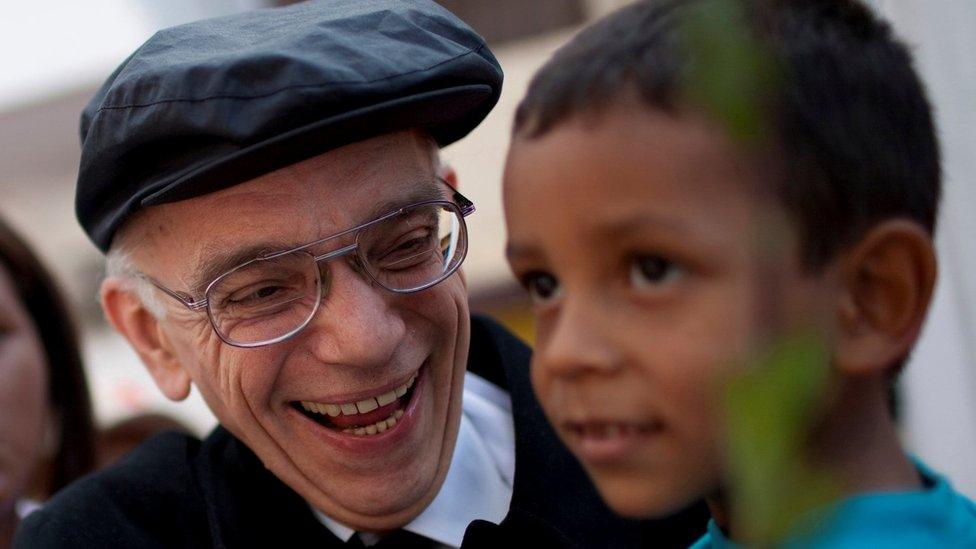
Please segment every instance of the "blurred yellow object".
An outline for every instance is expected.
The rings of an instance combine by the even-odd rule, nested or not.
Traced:
[[[500,322],[530,346],[534,346],[535,336],[535,327],[533,317],[530,309],[525,306],[513,305],[511,306],[487,307],[483,311]]]

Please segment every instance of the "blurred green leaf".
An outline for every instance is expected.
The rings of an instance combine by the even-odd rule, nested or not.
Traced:
[[[812,512],[840,496],[839,485],[829,473],[815,469],[805,459],[805,445],[819,416],[829,374],[829,356],[819,338],[800,335],[777,342],[767,355],[730,383],[726,395],[727,444],[733,526],[737,537],[760,546],[768,546],[785,539],[788,534],[795,535],[802,519],[807,520]]]
[[[748,144],[763,140],[768,126],[765,110],[769,87],[776,85],[776,73],[774,60],[748,23],[749,15],[740,0],[705,0],[690,7],[681,27],[686,50],[691,56],[684,82],[684,94],[693,104],[703,108],[725,126],[732,137]]]
[[[731,517],[735,538],[748,541],[751,546],[771,546],[793,535],[803,535],[798,529],[820,509],[840,495],[839,484],[829,473],[812,467],[806,458],[805,446],[817,421],[830,372],[829,357],[821,340],[808,334],[796,334],[774,343],[765,354],[725,388],[725,412]],[[749,9],[742,0],[703,0],[690,5],[681,22],[680,40],[689,57],[682,92],[685,99],[722,124],[732,138],[745,145],[761,145],[770,129],[769,109],[781,76],[775,56],[763,45],[755,26],[761,3],[752,3]],[[768,318],[769,328],[775,329],[775,318]]]

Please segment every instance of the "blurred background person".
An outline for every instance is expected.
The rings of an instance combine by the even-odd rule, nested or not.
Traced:
[[[0,219],[0,548],[8,547],[19,519],[47,497],[90,470],[94,464],[94,431],[91,407],[78,341],[70,314],[52,278],[19,236]]]

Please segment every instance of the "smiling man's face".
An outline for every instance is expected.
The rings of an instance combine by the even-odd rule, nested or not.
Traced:
[[[248,445],[271,471],[322,512],[356,529],[377,531],[400,527],[421,512],[439,491],[450,462],[459,425],[461,390],[468,348],[469,320],[464,285],[458,273],[429,289],[410,295],[393,294],[372,282],[350,259],[328,262],[331,277],[318,311],[305,330],[283,342],[253,349],[235,348],[220,341],[203,311],[190,311],[161,293],[167,316],[157,321],[140,312],[144,321],[159,328],[146,330],[150,344],[130,328],[125,330],[164,393],[175,400],[183,397],[194,384],[224,427]],[[419,135],[404,132],[355,143],[236,186],[196,198],[150,208],[127,229],[125,241],[138,243],[132,250],[138,268],[172,289],[199,295],[200,275],[221,258],[247,248],[284,249],[319,239],[370,220],[378,204],[407,204],[437,188],[447,196],[449,189],[436,180],[429,147]]]

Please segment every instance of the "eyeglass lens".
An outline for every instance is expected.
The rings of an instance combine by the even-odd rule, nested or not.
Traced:
[[[292,335],[303,328],[315,314],[321,301],[330,291],[331,265],[318,263],[311,250],[303,249],[286,254],[252,261],[224,275],[213,284],[208,293],[208,310],[214,326],[223,339],[232,345],[255,346],[279,341]],[[463,260],[467,246],[463,220],[455,205],[440,202],[409,207],[397,215],[369,225],[357,232],[355,252],[363,271],[378,284],[393,292],[404,293],[419,291],[438,283],[454,272]]]

